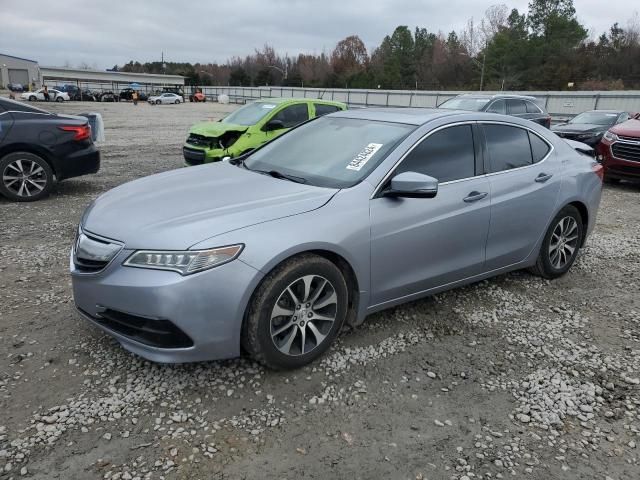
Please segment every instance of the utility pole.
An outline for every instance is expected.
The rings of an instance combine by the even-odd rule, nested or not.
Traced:
[[[483,60],[481,70],[480,90],[481,91],[483,91],[484,81],[485,68],[486,60],[486,44],[483,50]]]

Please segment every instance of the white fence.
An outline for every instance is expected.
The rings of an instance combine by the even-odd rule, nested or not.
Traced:
[[[215,100],[219,94],[228,94],[231,102],[242,103],[265,97],[290,97],[319,98],[344,102],[350,106],[419,107],[435,107],[447,100],[463,92],[455,91],[423,91],[395,90],[327,89],[287,87],[277,87],[202,87],[203,92],[211,100]],[[587,110],[602,109],[612,109],[633,112],[640,112],[640,91],[589,91],[569,92],[563,91],[541,92],[481,92],[485,93],[509,93],[535,96],[538,103],[542,106],[554,117],[570,117]]]

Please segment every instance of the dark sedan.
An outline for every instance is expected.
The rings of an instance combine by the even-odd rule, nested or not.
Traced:
[[[629,119],[629,114],[626,112],[611,110],[594,110],[581,113],[566,123],[554,125],[551,130],[560,137],[584,143],[594,147],[599,144],[605,132],[610,128]]]
[[[0,97],[0,173],[2,177],[0,184],[0,194],[14,201],[36,201],[48,195],[55,181],[97,172],[100,166],[100,154],[93,142],[91,128],[86,117],[54,114],[26,104]]]
[[[439,108],[502,114],[530,120],[547,128],[551,127],[551,116],[537,102],[536,97],[511,94],[462,94],[448,100],[441,104]]]

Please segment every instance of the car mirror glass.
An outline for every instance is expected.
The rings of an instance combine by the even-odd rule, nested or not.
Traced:
[[[402,172],[391,179],[390,187],[383,192],[384,196],[402,198],[432,198],[436,196],[438,191],[438,181],[436,178],[416,172]]]

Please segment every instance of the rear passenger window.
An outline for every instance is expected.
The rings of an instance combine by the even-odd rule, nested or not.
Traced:
[[[330,105],[318,104],[314,104],[316,113],[316,117],[320,117],[320,116],[336,112],[340,110],[340,108],[336,106]]]
[[[529,139],[528,131],[517,127],[502,125],[483,125],[490,162],[490,172],[498,172],[530,165],[532,164],[532,150]]]
[[[440,183],[450,181],[473,177],[475,173],[475,154],[472,130],[470,124],[443,129],[431,135],[414,148],[396,170],[396,174],[411,171],[428,175],[437,179]]]
[[[508,114],[513,115],[522,114],[527,113],[527,109],[523,100],[509,99],[507,102],[507,108]]]
[[[549,145],[539,137],[533,133],[529,132],[529,136],[531,147],[532,154],[533,158],[533,163],[536,163],[542,160],[547,155],[550,150]]]
[[[541,109],[535,104],[532,102],[527,101],[528,102],[525,102],[526,105],[526,109],[527,113],[541,113]]]
[[[495,100],[490,106],[487,110],[487,112],[494,113],[502,114],[506,114],[506,105],[504,100]]]

